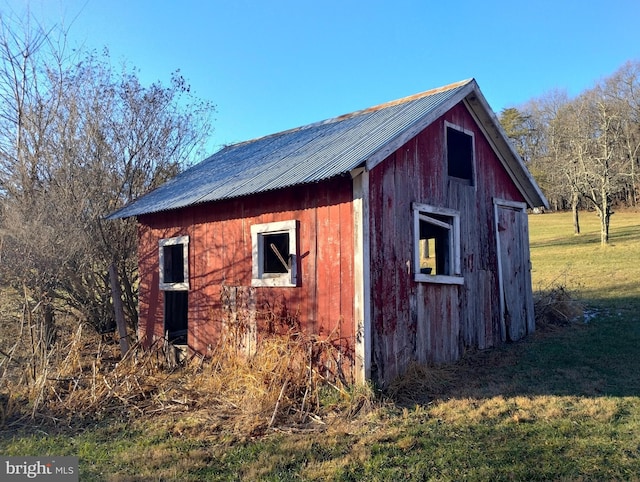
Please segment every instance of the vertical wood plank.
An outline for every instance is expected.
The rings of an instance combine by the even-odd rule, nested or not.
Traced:
[[[369,258],[368,203],[368,183],[369,179],[367,170],[363,170],[353,177],[353,200],[352,204],[353,226],[353,252],[354,256],[353,275],[353,313],[355,337],[355,373],[356,379],[360,384],[365,382],[371,377],[371,322],[369,308],[368,279],[369,275],[368,266],[370,262]]]

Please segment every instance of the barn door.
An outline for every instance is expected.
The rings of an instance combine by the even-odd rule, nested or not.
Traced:
[[[501,316],[501,337],[503,341],[515,341],[534,331],[535,326],[531,285],[528,222],[525,204],[495,199],[494,208],[496,227],[496,240],[497,244]]]

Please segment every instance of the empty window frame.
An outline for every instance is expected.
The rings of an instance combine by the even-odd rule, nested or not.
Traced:
[[[292,220],[261,224],[251,225],[252,245],[252,286],[297,286],[297,258],[298,254],[297,243],[297,221]]]
[[[464,129],[449,123],[445,122],[446,155],[448,176],[467,183],[474,186],[474,161],[475,157],[474,138],[473,132]]]
[[[164,331],[168,341],[177,344],[187,344],[188,322],[188,293],[189,285],[188,252],[189,236],[180,236],[178,237],[167,238],[159,240],[159,288],[163,291],[164,301]]]
[[[414,235],[414,280],[420,282],[428,282],[450,284],[463,284],[460,265],[460,231],[459,212],[450,209],[431,206],[419,203],[413,203]]]
[[[159,240],[159,282],[161,290],[189,290],[188,252],[189,236],[181,236],[179,237],[167,238]]]

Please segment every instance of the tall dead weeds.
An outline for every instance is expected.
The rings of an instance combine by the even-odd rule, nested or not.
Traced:
[[[10,380],[6,377],[0,378],[0,424],[19,424],[29,420],[43,420],[51,422],[73,424],[94,419],[156,417],[160,415],[185,416],[195,413],[206,427],[250,435],[261,434],[271,428],[298,430],[313,430],[323,427],[327,408],[322,399],[327,388],[336,392],[344,404],[351,395],[335,366],[341,355],[336,340],[318,338],[295,332],[270,336],[260,342],[254,355],[247,356],[230,343],[223,343],[211,350],[207,357],[192,356],[177,366],[168,355],[169,345],[159,342],[147,349],[135,344],[124,357],[119,357],[117,341],[96,341],[96,335],[86,334],[81,324],[65,345],[56,344],[39,363],[40,368],[32,379]],[[361,394],[353,401],[363,407]]]

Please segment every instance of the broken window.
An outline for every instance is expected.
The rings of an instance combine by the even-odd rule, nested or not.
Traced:
[[[184,235],[179,237],[167,238],[159,240],[159,288],[164,292],[164,332],[170,342],[177,344],[186,344],[188,328],[188,292],[189,286],[188,249],[189,237]]]
[[[474,144],[474,140],[473,133],[445,122],[446,152],[448,175],[459,180],[465,181],[473,186]]]
[[[271,223],[259,224],[251,226],[252,240],[252,286],[297,286],[297,244],[296,221],[282,221]]]
[[[414,218],[414,273],[415,281],[422,281],[442,283],[462,284],[460,265],[460,250],[459,215],[457,211],[435,207],[415,202],[413,206]]]

